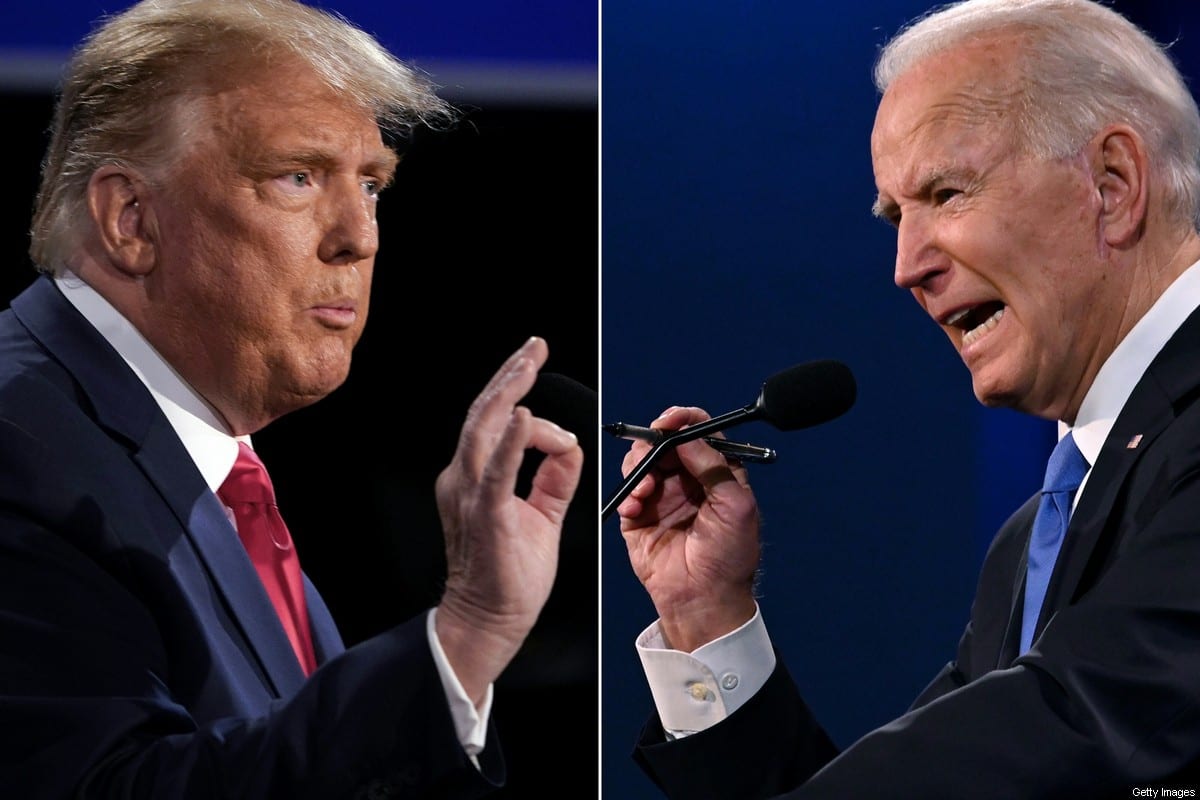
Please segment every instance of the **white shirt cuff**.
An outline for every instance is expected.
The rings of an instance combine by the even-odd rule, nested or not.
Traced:
[[[676,738],[703,730],[725,719],[739,708],[763,686],[774,670],[776,658],[760,612],[756,605],[755,615],[741,627],[689,653],[667,648],[657,620],[637,637],[636,646],[661,721],[666,732]]]
[[[435,629],[436,607],[428,611],[426,628],[430,646],[449,705],[458,738],[464,749],[478,768],[477,756],[485,747],[487,725],[493,698],[493,686],[489,685],[481,708],[477,709],[466,693],[448,661],[437,637]]]

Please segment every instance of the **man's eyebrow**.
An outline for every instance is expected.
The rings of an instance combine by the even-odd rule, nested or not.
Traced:
[[[876,197],[872,205],[871,210],[873,216],[877,218],[894,224],[895,221],[899,214],[899,207],[894,201],[881,194]]]
[[[921,178],[919,183],[912,193],[913,197],[923,200],[929,198],[939,184],[948,181],[965,185],[975,180],[976,173],[972,170],[957,166],[942,166],[931,170]],[[877,197],[872,206],[872,215],[894,224],[899,216],[899,206],[894,200],[881,193]]]
[[[970,179],[972,174],[970,170],[954,166],[943,166],[931,170],[921,179],[914,195],[920,198],[928,197],[933,191],[934,187],[938,184],[948,180],[955,182],[964,182]]]
[[[340,156],[334,152],[318,149],[310,149],[271,154],[261,160],[260,165],[269,169],[298,167],[303,168],[313,168],[328,167],[335,164],[340,160]],[[369,156],[358,168],[360,172],[380,175],[385,181],[391,181],[401,158],[391,149],[383,149]]]
[[[395,151],[385,148],[377,153],[365,163],[363,172],[379,174],[385,183],[391,183],[401,159]]]

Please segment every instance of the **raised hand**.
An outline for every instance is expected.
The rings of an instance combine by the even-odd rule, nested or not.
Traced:
[[[650,595],[659,614],[661,630],[673,648],[689,651],[740,626],[755,614],[754,581],[759,563],[758,509],[744,466],[728,459],[701,440],[680,444],[662,457],[617,509],[633,570]],[[696,407],[671,407],[654,422],[653,427],[674,430],[708,420],[709,414]],[[650,444],[635,440],[622,463],[627,476],[650,449]]]
[[[509,357],[470,406],[453,459],[436,480],[436,498],[445,537],[448,569],[446,586],[436,614],[436,632],[445,653],[467,694],[478,704],[523,643],[548,599],[557,570],[562,524],[581,475],[583,453],[575,435],[517,405],[535,384],[538,371],[548,358],[547,342],[534,336]],[[535,474],[527,498],[516,495],[517,477],[527,449],[533,448],[546,454]]]

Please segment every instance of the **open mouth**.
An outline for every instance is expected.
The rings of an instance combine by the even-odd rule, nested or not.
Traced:
[[[951,325],[963,331],[962,347],[968,346],[996,327],[1005,312],[1006,307],[1002,302],[992,301],[958,312],[947,319],[945,324]]]

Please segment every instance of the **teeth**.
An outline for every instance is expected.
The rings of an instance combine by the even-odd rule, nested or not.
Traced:
[[[1005,307],[1001,307],[979,325],[964,334],[962,340],[962,346],[965,347],[971,344],[996,327],[999,321],[1005,313]],[[960,318],[960,314],[955,316]]]
[[[947,319],[945,324],[950,325],[955,325],[966,316],[970,311],[970,309],[963,309]]]

